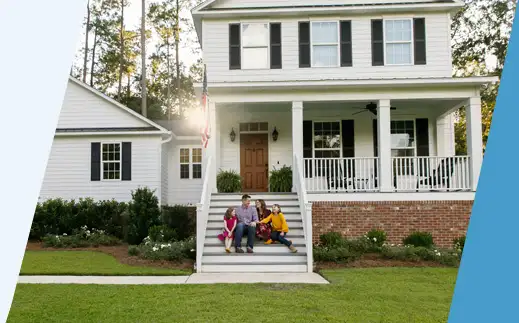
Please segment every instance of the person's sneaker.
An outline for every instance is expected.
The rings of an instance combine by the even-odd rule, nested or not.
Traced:
[[[297,251],[297,249],[292,245],[290,245],[289,248],[290,249],[292,253],[296,253]]]
[[[231,252],[229,248],[227,248],[225,249],[226,253],[230,253]]]
[[[251,248],[247,248],[247,253],[253,253],[253,249]]]
[[[273,240],[272,242],[272,239],[270,239],[266,241],[265,244],[266,245],[272,244]]]
[[[236,248],[236,253],[244,253],[243,249],[239,248]]]

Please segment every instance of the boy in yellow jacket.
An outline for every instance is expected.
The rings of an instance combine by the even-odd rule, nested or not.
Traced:
[[[289,230],[286,220],[283,214],[279,205],[278,204],[274,204],[272,209],[272,213],[266,218],[260,222],[266,224],[271,222],[272,228],[271,239],[266,242],[266,244],[270,244],[273,241],[278,241],[283,244],[287,246],[294,254],[298,250],[293,246],[292,242],[286,239],[286,235]]]

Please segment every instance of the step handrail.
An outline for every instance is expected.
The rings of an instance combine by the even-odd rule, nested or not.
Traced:
[[[213,157],[209,155],[207,162],[204,178],[201,197],[200,203],[197,203],[196,222],[196,269],[197,273],[202,273],[202,258],[205,239],[208,217],[209,210],[211,198],[212,189],[211,180],[214,176],[213,171],[213,167],[211,167]]]
[[[308,202],[307,193],[304,176],[304,170],[302,166],[302,159],[298,157],[297,153],[294,153],[294,176],[293,180],[295,189],[298,195],[299,203],[302,217],[303,225],[303,230],[305,237],[305,242],[307,250],[307,271],[312,274],[313,271],[313,239],[312,216],[312,204]]]

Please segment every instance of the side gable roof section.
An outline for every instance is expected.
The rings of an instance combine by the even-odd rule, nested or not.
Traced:
[[[72,76],[69,76],[69,81],[105,100],[112,104],[112,105],[137,119],[138,119],[149,125],[151,127],[146,127],[148,132],[151,130],[160,132],[168,135],[172,133],[160,125],[148,119],[140,114],[129,108],[105,94],[99,91],[77,79]],[[66,129],[58,129],[57,133],[61,133],[68,132]],[[104,128],[99,128],[94,132],[105,132]],[[82,132],[88,131],[90,129],[82,129]],[[134,130],[144,131],[144,129],[136,129]],[[125,131],[130,131],[130,129],[126,129]],[[114,129],[111,130],[114,131]],[[111,131],[106,131],[107,132]]]

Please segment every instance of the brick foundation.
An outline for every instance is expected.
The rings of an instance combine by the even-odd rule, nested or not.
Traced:
[[[331,232],[338,232],[348,238],[358,238],[372,229],[384,230],[388,237],[388,242],[398,244],[409,234],[415,231],[423,231],[430,232],[433,236],[435,244],[441,247],[452,247],[452,240],[466,234],[468,224],[472,206],[472,201],[400,201],[380,202],[314,202],[312,208],[313,230],[313,237],[314,243],[319,241],[319,236],[324,233]]]

